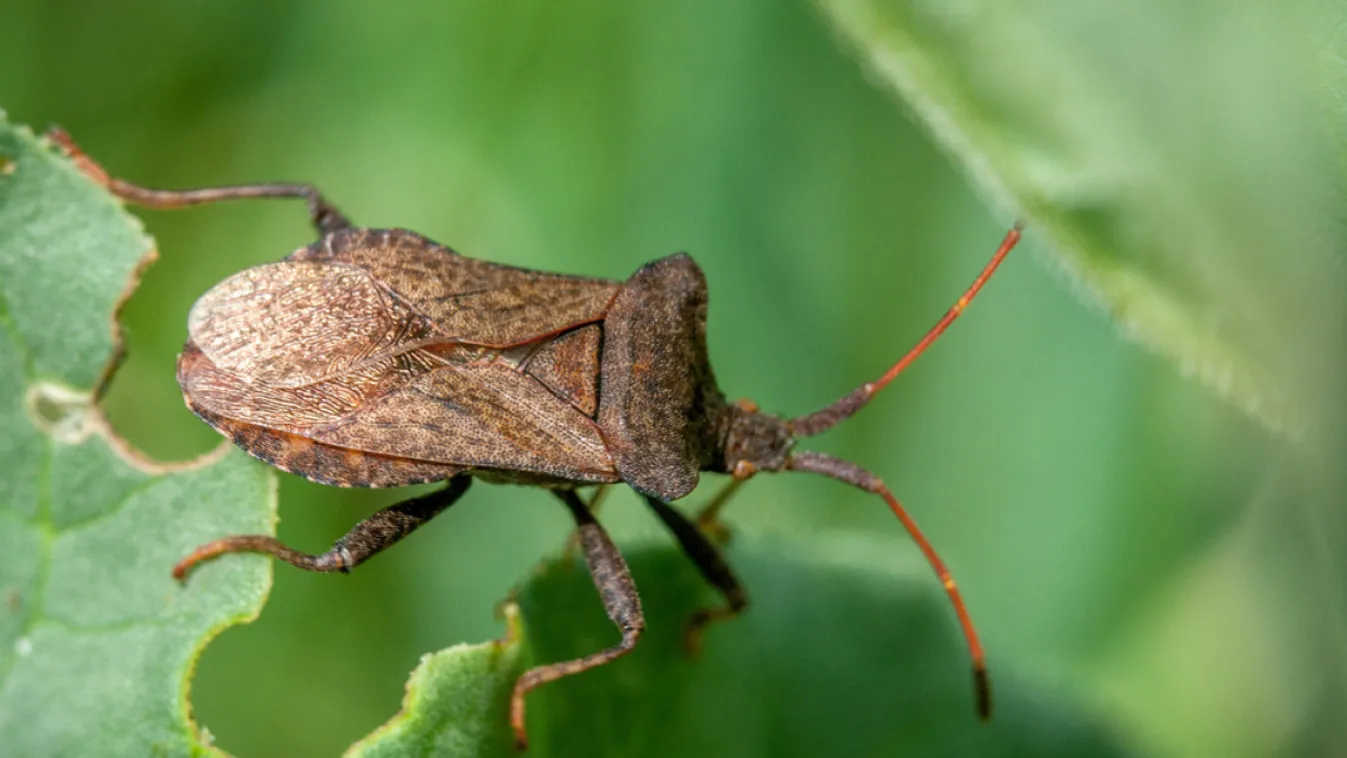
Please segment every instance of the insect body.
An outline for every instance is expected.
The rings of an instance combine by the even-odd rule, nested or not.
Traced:
[[[718,453],[734,412],[715,387],[707,362],[698,314],[706,307],[702,273],[688,256],[673,256],[648,265],[625,283],[541,273],[470,259],[405,230],[341,229],[279,262],[248,269],[222,282],[199,299],[189,316],[189,339],[179,362],[179,380],[191,409],[256,457],[325,485],[390,487],[440,480],[467,473],[498,480],[562,487],[623,481],[656,498],[677,499],[696,486],[700,469],[723,470]]]
[[[624,282],[544,273],[467,258],[410,231],[355,229],[312,186],[273,184],[177,191],[148,190],[106,176],[61,133],[55,137],[116,195],[147,207],[170,208],[240,198],[291,197],[304,198],[320,238],[281,261],[244,270],[210,289],[193,307],[177,373],[187,404],[195,413],[252,455],[291,473],[336,486],[389,487],[444,480],[444,489],[386,508],[363,521],[321,555],[301,553],[266,535],[235,535],[203,545],[173,568],[180,580],[201,561],[229,552],[260,551],[309,571],[346,571],[407,535],[462,497],[474,478],[547,487],[567,506],[577,524],[579,541],[609,616],[623,634],[619,644],[577,660],[531,668],[515,684],[511,720],[520,748],[525,745],[524,698],[535,686],[609,662],[632,649],[645,626],[639,596],[619,551],[576,492],[577,487],[625,482],[642,495],[726,604],[696,613],[688,629],[692,646],[707,623],[742,612],[748,598],[706,531],[729,495],[756,472],[803,471],[822,474],[881,496],[913,536],[939,576],[958,616],[972,657],[978,713],[990,715],[990,693],[982,649],[949,571],[882,480],[854,464],[819,453],[794,450],[797,439],[821,433],[857,412],[955,320],[1021,236],[1017,224],[971,287],[922,340],[884,375],[814,413],[794,418],[772,417],[749,401],[727,402],[716,383],[705,348],[707,290],[703,272],[689,256],[678,254],[645,265]],[[694,524],[668,503],[694,490],[702,471],[732,474],[733,479]]]

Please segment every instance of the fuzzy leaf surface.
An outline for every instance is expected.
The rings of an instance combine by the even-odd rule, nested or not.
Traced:
[[[1108,313],[1124,334],[1167,358],[1274,430],[1296,439],[1314,431],[1316,401],[1324,397],[1331,373],[1318,338],[1341,315],[1338,303],[1347,277],[1343,254],[1341,133],[1347,70],[1341,64],[1342,12],[1311,2],[1239,5],[1206,0],[1195,2],[1086,3],[1058,0],[1030,5],[979,0],[952,3],[923,0],[822,0],[823,8],[877,77],[910,104],[934,136],[995,199],[1018,209],[1083,295]]]

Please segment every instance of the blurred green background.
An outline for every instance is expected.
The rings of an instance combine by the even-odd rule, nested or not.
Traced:
[[[15,122],[62,125],[113,173],[150,186],[182,187],[268,180],[313,181],[360,225],[409,227],[473,256],[530,267],[619,278],[655,257],[687,249],[705,268],[711,287],[710,350],[723,389],[789,415],[811,410],[879,373],[945,310],[991,253],[1014,213],[989,207],[890,93],[875,85],[814,6],[797,0],[669,3],[364,3],[345,0],[95,3],[5,0],[0,27],[0,103]],[[875,470],[904,500],[953,568],[994,661],[1013,661],[1015,672],[1077,703],[1149,755],[1326,755],[1347,752],[1347,646],[1338,507],[1301,474],[1291,447],[1120,335],[1100,312],[1077,299],[1039,253],[1032,234],[952,332],[864,414],[812,444]],[[423,652],[500,633],[491,607],[567,534],[567,515],[539,491],[485,486],[406,544],[344,578],[278,569],[273,596],[256,624],[227,631],[205,652],[192,690],[198,716],[225,749],[245,757],[333,754],[395,712],[407,674]],[[143,215],[163,254],[125,310],[131,355],[109,398],[113,423],[152,456],[183,460],[215,446],[219,438],[183,408],[173,374],[188,308],[198,294],[239,268],[278,258],[312,238],[300,207],[278,201]],[[728,512],[744,533],[866,532],[909,550],[904,533],[878,501],[825,481],[790,475],[754,480]],[[401,493],[334,490],[283,477],[281,538],[316,550]],[[662,532],[625,491],[603,513],[619,544]]]

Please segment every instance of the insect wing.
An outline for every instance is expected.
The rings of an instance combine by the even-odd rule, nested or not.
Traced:
[[[196,301],[189,315],[189,337],[217,369],[229,372],[245,381],[273,387],[295,388],[311,385],[358,370],[363,363],[379,361],[435,334],[432,323],[380,286],[369,273],[352,265],[284,261],[246,269],[219,283]]]
[[[319,442],[376,453],[477,468],[529,471],[583,481],[611,481],[615,476],[614,465],[595,423],[529,376],[502,362],[487,362],[460,367],[441,367],[377,398],[343,420],[311,429],[310,436]]]
[[[437,333],[446,339],[494,347],[522,345],[585,324],[601,321],[618,292],[619,284],[610,280],[546,273],[468,258],[417,234],[403,230],[350,229],[337,232],[289,256],[288,261],[339,263],[359,268],[434,325]]]
[[[593,339],[572,339],[597,370],[597,325],[617,292],[612,282],[549,275],[468,259],[411,233],[358,231],[335,234],[281,262],[256,267],[230,277],[200,298],[189,319],[190,340],[180,365],[180,382],[193,410],[244,447],[266,445],[264,460],[281,460],[305,440],[347,451],[459,467],[531,472],[584,481],[611,481],[617,476],[593,418],[593,386],[557,393],[555,370],[535,378],[512,358],[544,352],[554,336],[582,331]],[[518,341],[526,347],[503,351],[493,345]],[[246,434],[244,426],[280,434]]]

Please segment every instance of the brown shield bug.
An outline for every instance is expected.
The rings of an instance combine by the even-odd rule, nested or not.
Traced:
[[[236,551],[262,552],[311,572],[347,571],[403,538],[458,500],[476,479],[546,487],[565,504],[577,524],[579,542],[608,614],[621,633],[619,644],[576,660],[539,666],[522,674],[513,691],[511,721],[519,747],[525,747],[524,696],[540,684],[602,665],[632,650],[645,626],[640,600],[622,555],[577,492],[578,487],[626,482],[642,496],[726,603],[697,613],[690,621],[688,643],[694,646],[705,624],[743,611],[747,595],[706,531],[717,528],[717,513],[737,487],[758,472],[802,471],[822,474],[881,497],[910,533],[938,575],[958,617],[972,660],[977,713],[989,717],[992,697],[982,647],[950,572],[900,503],[878,477],[855,464],[816,452],[795,450],[796,440],[822,433],[854,414],[916,358],[959,316],[1021,237],[1017,223],[971,286],[925,336],[883,375],[813,413],[787,419],[761,412],[752,401],[727,402],[715,380],[704,346],[708,288],[694,259],[681,253],[646,264],[624,282],[534,271],[472,259],[409,231],[355,228],[310,184],[265,184],[175,191],[149,190],[108,177],[60,132],[53,136],[98,180],[126,201],[161,210],[245,198],[304,198],[320,239],[279,261],[240,271],[209,290],[193,306],[177,374],[189,409],[254,457],[310,480],[337,486],[391,487],[445,480],[444,489],[391,506],[362,521],[323,554],[303,554],[266,535],[232,535],[201,546],[172,569],[179,580],[201,561]],[[733,476],[694,523],[668,504],[694,490],[702,470]]]

